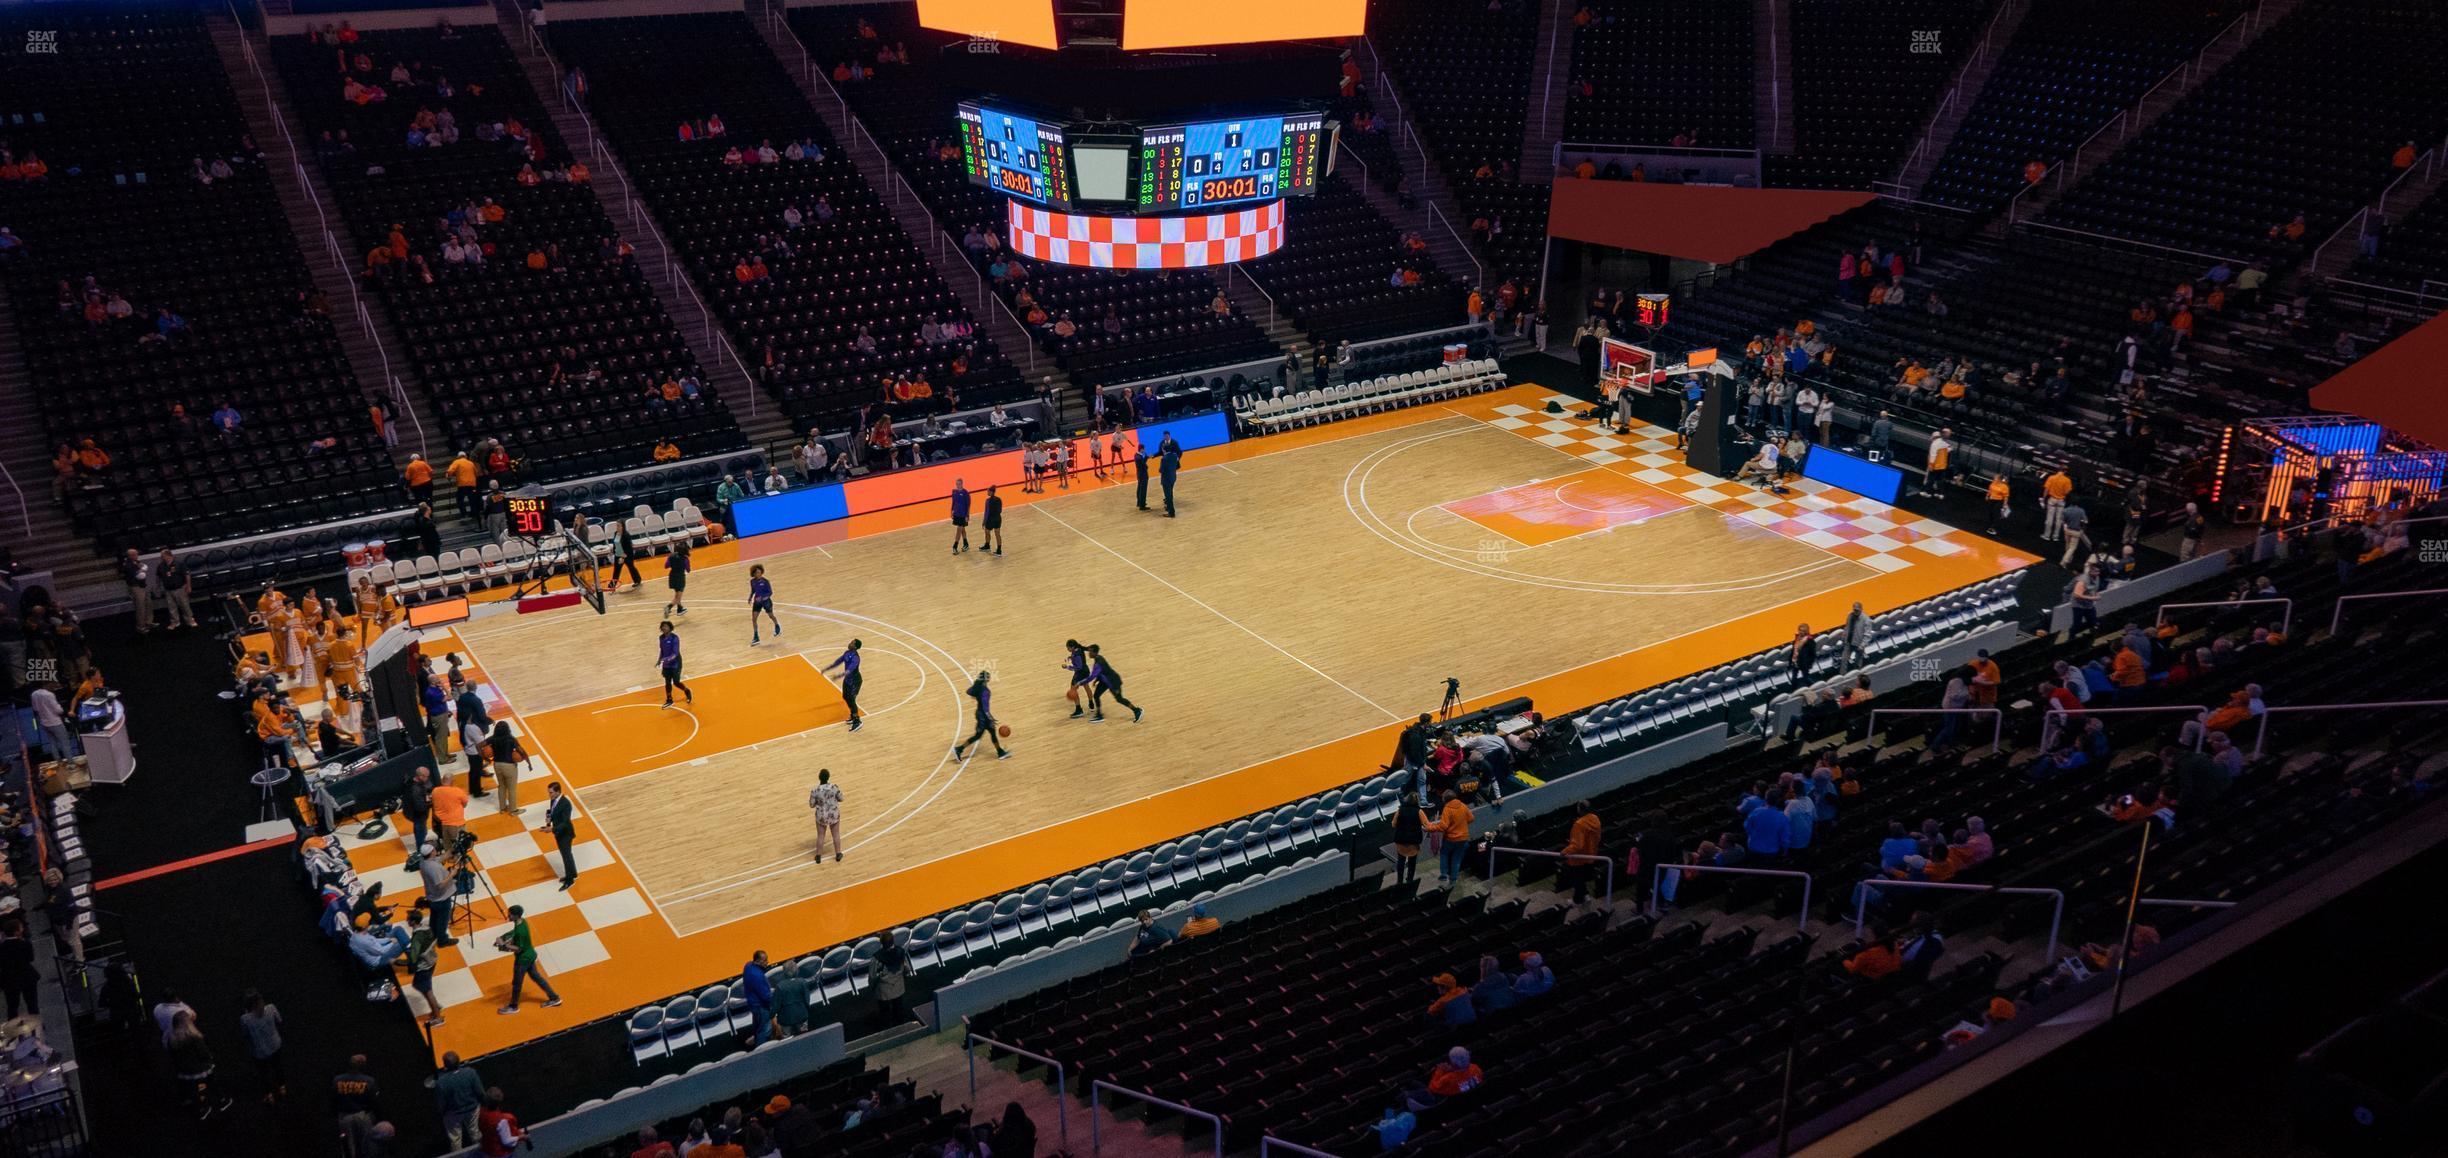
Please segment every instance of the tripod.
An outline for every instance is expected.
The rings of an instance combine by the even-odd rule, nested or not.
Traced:
[[[480,890],[491,906],[496,920],[507,920],[507,911],[472,849],[461,857],[455,875],[456,887],[451,929],[442,931],[447,935],[456,937],[460,929],[473,936],[475,923],[474,900]]]

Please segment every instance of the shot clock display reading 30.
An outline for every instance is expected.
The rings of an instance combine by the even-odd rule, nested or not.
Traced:
[[[512,495],[507,498],[507,516],[510,534],[522,538],[541,538],[551,531],[551,505],[548,497]]]
[[[1273,199],[1285,195],[1314,195],[1325,141],[1323,116],[1306,114],[1148,127],[1142,131],[1140,194],[1137,200],[1141,210],[1193,209]]]
[[[958,108],[965,165],[970,180],[1035,205],[1067,209],[1073,200],[1062,127],[1011,112],[965,103]]]

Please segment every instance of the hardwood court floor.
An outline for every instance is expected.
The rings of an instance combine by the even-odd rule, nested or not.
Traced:
[[[941,505],[754,541],[702,554],[680,630],[697,704],[663,712],[653,660],[664,586],[615,593],[604,617],[573,611],[472,621],[457,634],[660,919],[630,922],[607,959],[569,973],[566,1008],[449,1026],[440,1040],[477,1054],[729,975],[756,946],[786,958],[1365,776],[1382,765],[1402,720],[1434,707],[1450,675],[1477,704],[1523,693],[1560,712],[1775,644],[1800,620],[1832,624],[1855,598],[1877,612],[2025,565],[2029,558],[1956,531],[1924,554],[1855,548],[1764,504],[1721,492],[1638,446],[1593,449],[1589,431],[1546,432],[1545,391],[1524,385],[1497,394],[1193,453],[1179,482],[1181,518],[1136,511],[1127,483],[1008,497],[1006,556],[950,555]],[[1147,718],[1136,725],[1117,707],[1101,725],[1067,719],[1063,639],[1102,644]],[[964,686],[988,669],[1014,758],[949,758],[970,727]],[[815,864],[805,798],[821,766],[845,789],[846,861]],[[854,636],[865,641],[867,726],[852,735],[834,687],[814,674]],[[773,579],[785,634],[750,647],[744,593],[752,559]]]

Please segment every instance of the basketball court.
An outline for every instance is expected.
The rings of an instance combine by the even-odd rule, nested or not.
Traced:
[[[1833,625],[1857,598],[1878,613],[2031,563],[1994,542],[1808,481],[1783,498],[1689,470],[1657,428],[1622,435],[1548,411],[1549,391],[1527,386],[1192,452],[1179,481],[1180,518],[1136,510],[1131,482],[1075,474],[1070,491],[1005,492],[1007,555],[953,554],[940,503],[699,550],[680,627],[694,701],[664,710],[654,657],[665,585],[613,591],[604,616],[578,610],[476,619],[427,647],[459,651],[540,758],[522,793],[528,817],[478,816],[488,871],[528,906],[565,1006],[497,1019],[509,965],[485,951],[494,920],[445,954],[440,986],[451,1017],[435,1044],[471,1057],[692,989],[731,973],[757,947],[787,959],[1374,774],[1403,722],[1438,705],[1446,677],[1458,677],[1471,707],[1522,694],[1558,714],[1780,643],[1802,622]],[[1069,718],[1063,641],[1100,644],[1146,720],[1115,707],[1102,724]],[[582,815],[580,885],[565,894],[537,864],[552,842],[533,830],[546,774],[574,790]],[[817,863],[805,799],[821,767],[843,788],[847,859]],[[1013,758],[951,754],[972,727],[965,687],[987,669]],[[853,735],[838,687],[821,672],[853,637],[863,641],[865,727]],[[745,599],[749,564],[767,567],[784,633],[751,647]],[[376,877],[407,874],[396,833],[353,854]]]

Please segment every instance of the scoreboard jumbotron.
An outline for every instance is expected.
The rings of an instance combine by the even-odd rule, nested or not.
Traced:
[[[1159,124],[1061,123],[990,103],[964,102],[958,106],[964,164],[969,181],[1034,206],[1066,212],[1083,208],[1108,213],[1168,213],[1314,194],[1321,179],[1331,171],[1338,124],[1313,111],[1271,112],[1227,120]]]
[[[1057,263],[1108,268],[1189,268],[1251,259],[1279,249],[1283,239],[1282,197],[1311,196],[1331,169],[1339,125],[1316,110],[1279,109],[1228,119],[1187,122],[1058,122],[988,100],[958,105],[964,165],[969,182],[1007,196],[1011,244],[1021,255]]]

